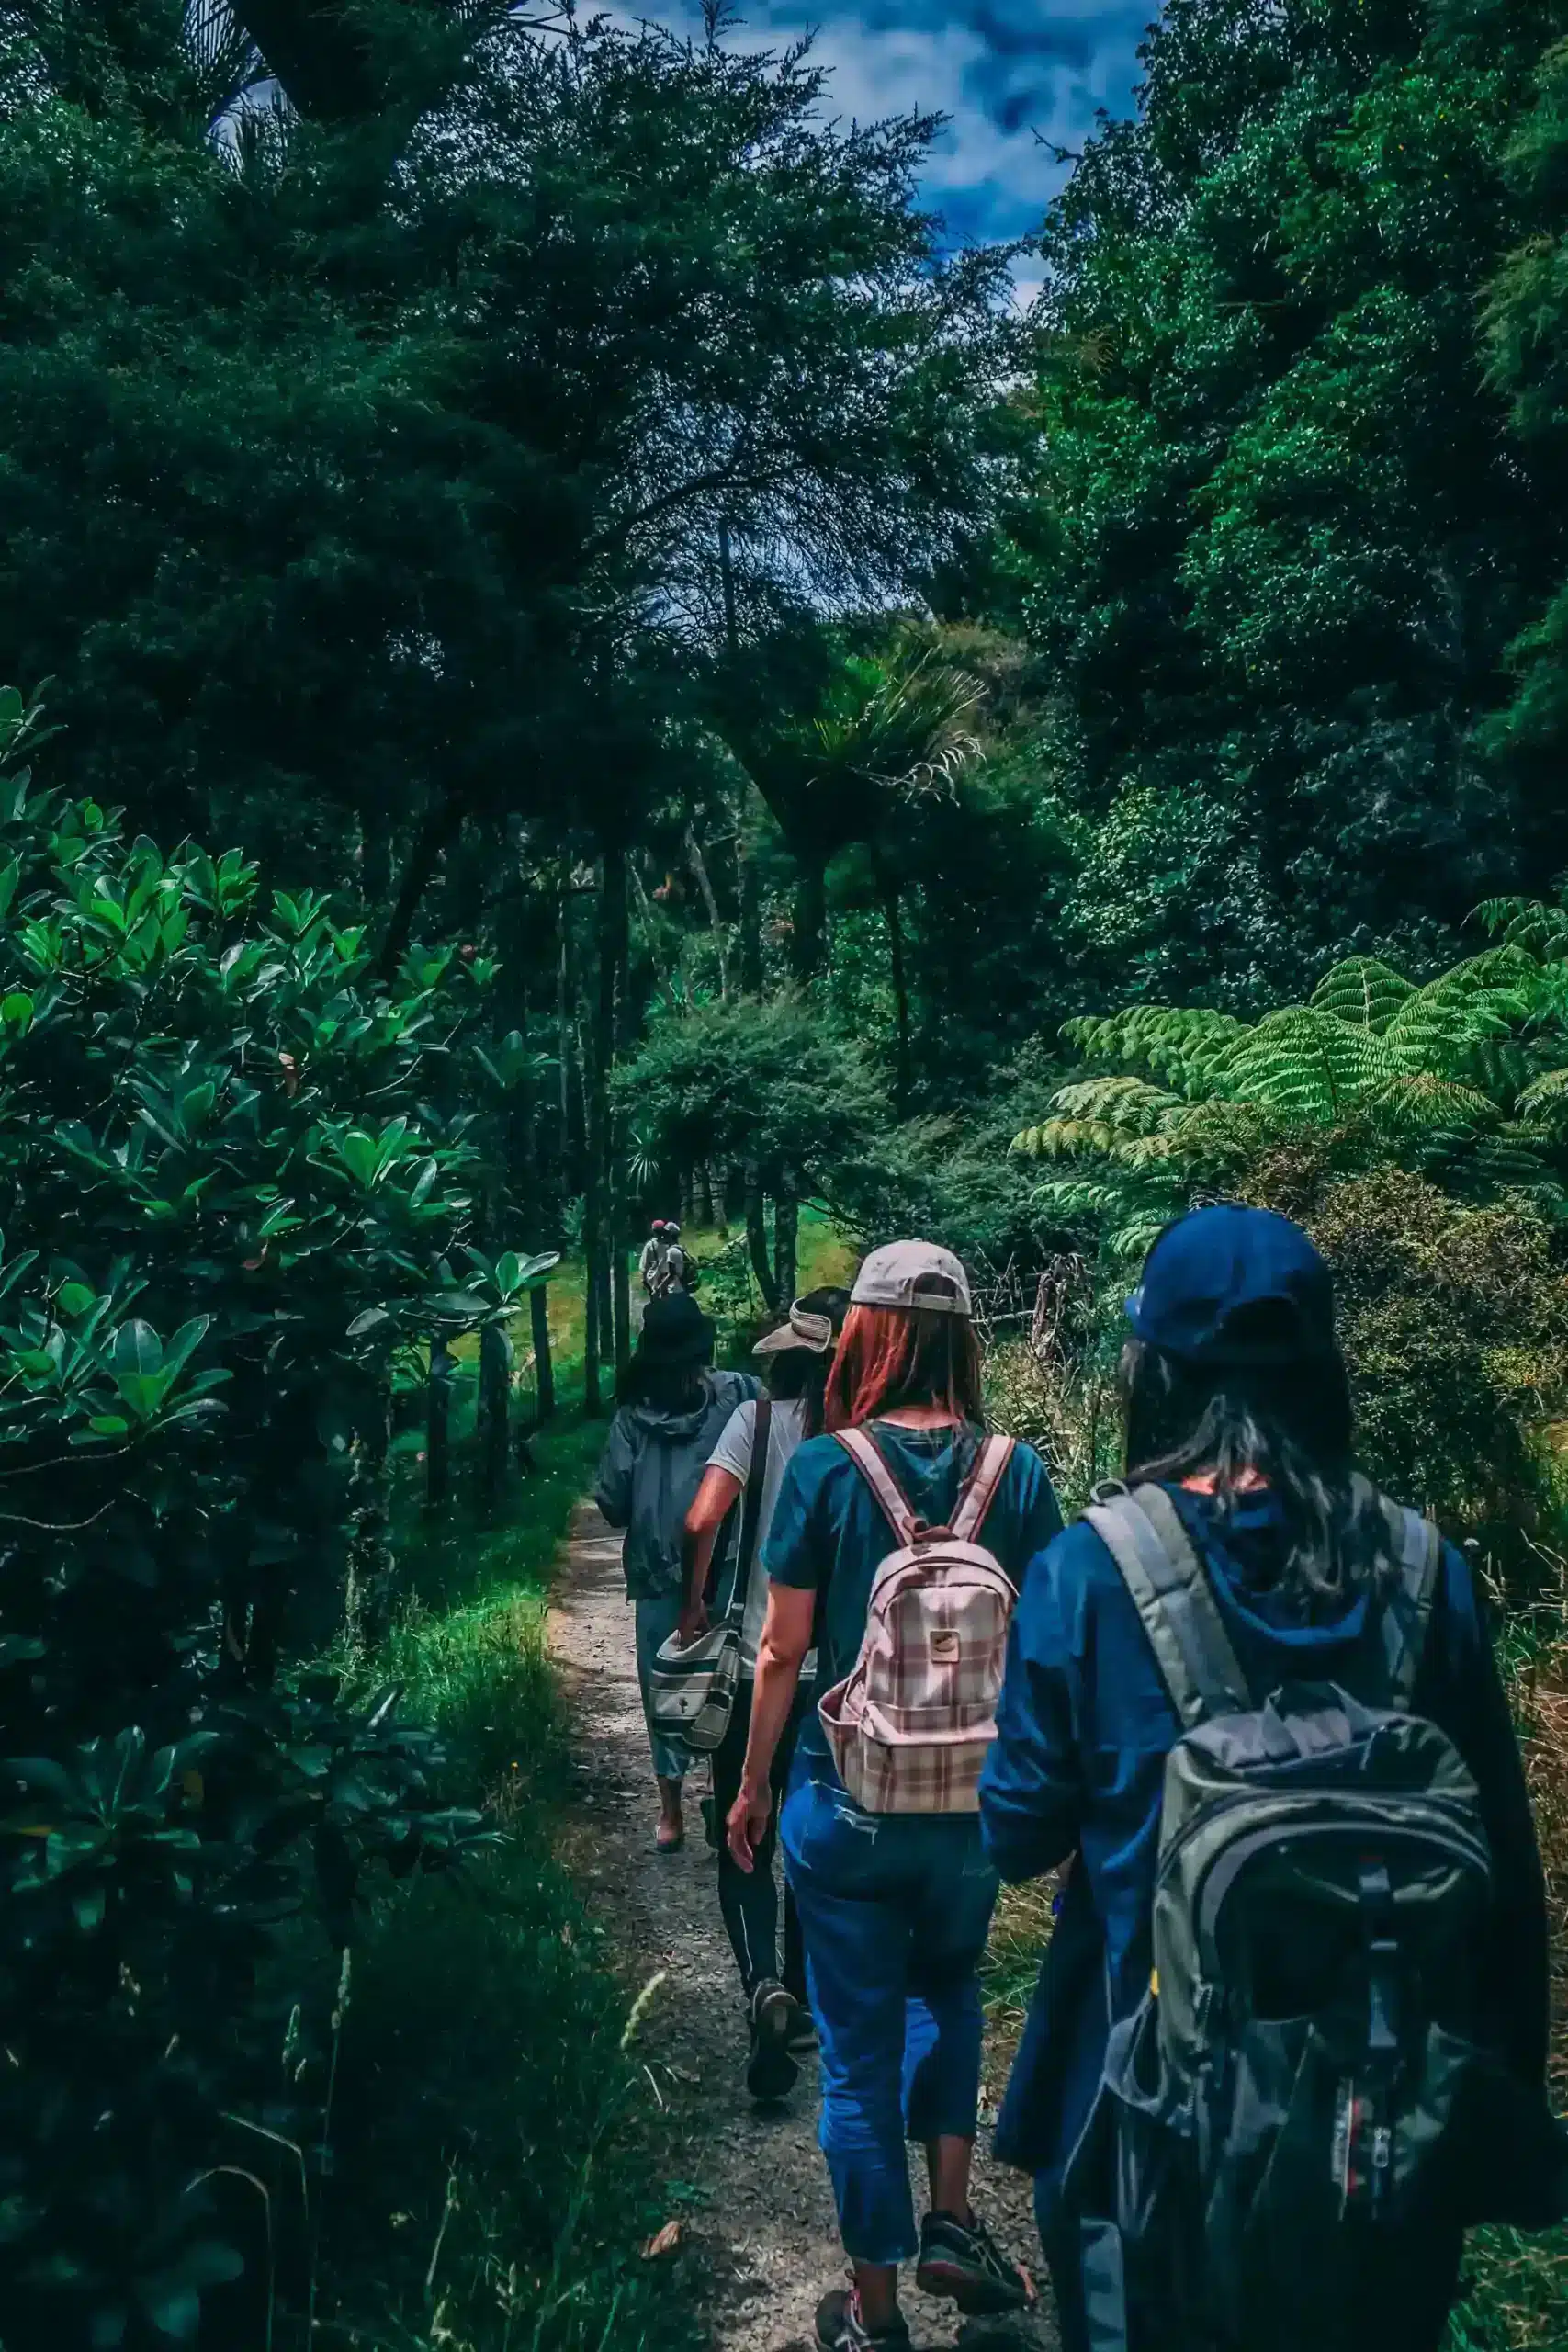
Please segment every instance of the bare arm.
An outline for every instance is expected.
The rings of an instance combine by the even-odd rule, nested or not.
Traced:
[[[748,1744],[740,1789],[727,1822],[730,1851],[742,1870],[751,1871],[754,1847],[765,1834],[772,1812],[771,1776],[774,1757],[794,1703],[802,1664],[811,1645],[817,1597],[815,1591],[771,1583],[768,1608],[760,1645]]]
[[[706,1611],[704,1598],[716,1535],[741,1491],[740,1482],[729,1471],[710,1464],[685,1518],[682,1542],[683,1604],[678,1630],[682,1645],[689,1645],[706,1627]]]

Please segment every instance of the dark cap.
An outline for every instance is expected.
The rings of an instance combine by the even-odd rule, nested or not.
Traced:
[[[663,1365],[706,1363],[711,1354],[715,1339],[715,1326],[686,1293],[680,1293],[652,1300],[645,1310],[636,1353],[643,1363]]]
[[[1331,1354],[1335,1347],[1333,1283],[1328,1267],[1305,1232],[1275,1212],[1237,1205],[1217,1205],[1197,1210],[1170,1226],[1154,1244],[1145,1261],[1141,1285],[1126,1304],[1127,1317],[1137,1338],[1179,1359],[1196,1363],[1236,1366],[1275,1364]]]

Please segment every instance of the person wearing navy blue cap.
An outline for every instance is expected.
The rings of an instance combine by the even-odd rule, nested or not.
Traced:
[[[1190,1213],[1156,1239],[1126,1310],[1130,1331],[1121,1368],[1128,1483],[1163,1486],[1196,1550],[1250,1688],[1344,1679],[1362,1637],[1373,1634],[1375,1533],[1356,1487],[1348,1375],[1335,1337],[1333,1278],[1308,1236],[1286,1218],[1255,1208],[1222,1204]],[[1075,2220],[1063,2197],[1065,2171],[1100,2086],[1111,2026],[1135,2011],[1150,1984],[1152,1902],[1166,1760],[1181,1730],[1133,1599],[1098,1532],[1080,1520],[1029,1564],[1013,1623],[998,1733],[979,1792],[984,1840],[1004,1880],[1018,1883],[1068,1866],[1059,1913],[998,2124],[998,2156],[1035,2175],[1037,2218],[1060,2309],[1064,2352],[1082,2352],[1089,2341]],[[1494,1866],[1495,1909],[1477,1966],[1506,2065],[1545,2098],[1549,1971],[1544,1888],[1522,1768],[1470,1568],[1447,1544],[1413,1707],[1447,1732],[1477,1781]],[[1461,2234],[1434,2231],[1418,2289],[1394,2313],[1368,2312],[1366,2341],[1390,2352],[1436,2352],[1457,2286]]]

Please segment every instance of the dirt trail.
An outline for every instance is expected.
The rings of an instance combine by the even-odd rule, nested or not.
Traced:
[[[686,2138],[685,2177],[705,2198],[691,2219],[713,2258],[712,2341],[725,2352],[778,2352],[812,2344],[816,2301],[843,2273],[826,2170],[816,2143],[817,2098],[808,2074],[784,2109],[756,2109],[743,2093],[745,2031],[738,1984],[717,1907],[715,1859],[704,1842],[695,1797],[705,1788],[705,1770],[689,1781],[688,1841],[680,1855],[663,1859],[653,1851],[654,1793],[617,1539],[589,1506],[575,1520],[552,1623],[552,1641],[571,1696],[580,1794],[569,1856],[632,1982],[667,1972],[647,2033],[661,2093]],[[951,2310],[916,2295],[910,2280],[905,2302],[919,2352],[949,2346],[1055,2352],[1056,2335],[1045,2308],[1024,2323],[958,2324]],[[1010,2252],[1032,2267],[1037,2255],[1026,2181],[980,2161],[976,2200]]]

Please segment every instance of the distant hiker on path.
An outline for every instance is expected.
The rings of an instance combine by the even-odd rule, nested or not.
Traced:
[[[998,1885],[980,1842],[974,1783],[999,1682],[1010,1585],[1061,1524],[1046,1469],[1029,1446],[986,1436],[968,1279],[951,1252],[908,1241],[874,1251],[862,1265],[827,1391],[827,1434],[803,1442],[785,1471],[763,1556],[771,1578],[741,1786],[728,1819],[731,1850],[741,1870],[751,1870],[773,1821],[773,1761],[793,1712],[803,1662],[815,1645],[826,1693],[801,1730],[779,1833],[804,1934],[808,1985],[822,2047],[823,2143],[853,2284],[825,2295],[816,2319],[822,2352],[908,2352],[909,2335],[898,2306],[898,2265],[918,2255],[919,2287],[976,2314],[1021,2308],[1029,2290],[973,2212],[969,2196],[981,2068],[982,2015],[977,1973]],[[917,2233],[905,2141],[925,2144],[931,2208]],[[876,1804],[852,1795],[844,1773],[881,1782]]]
[[[669,1228],[663,1219],[655,1219],[639,1258],[639,1281],[645,1298],[650,1301],[664,1295],[669,1245],[668,1240]]]
[[[847,1291],[824,1287],[795,1300],[785,1322],[761,1340],[754,1353],[766,1360],[768,1396],[739,1405],[723,1431],[686,1521],[686,1595],[679,1632],[686,1645],[699,1638],[709,1622],[705,1600],[716,1538],[748,1491],[758,1430],[765,1422],[766,1451],[750,1560],[733,1548],[729,1576],[745,1575],[740,1688],[725,1737],[713,1755],[713,1801],[716,1821],[722,1826],[739,1791],[750,1721],[753,1680],[767,1602],[768,1579],[761,1555],[785,1468],[804,1442],[819,1434],[825,1424],[825,1398],[832,1355],[851,1301]],[[797,2080],[799,2056],[814,2049],[798,1916],[785,1886],[782,1972],[780,1966],[778,1898],[773,1871],[777,1804],[786,1786],[799,1724],[814,1697],[815,1659],[808,1656],[802,1668],[796,1701],[775,1752],[772,1778],[776,1810],[753,1853],[753,1869],[743,1871],[721,1835],[718,1860],[718,1900],[747,1999],[750,2037],[746,2086],[760,2100],[784,2097]]]
[[[623,1555],[628,1596],[635,1605],[638,1677],[648,1711],[651,1665],[661,1644],[674,1632],[683,1603],[682,1547],[686,1515],[720,1435],[739,1403],[758,1395],[759,1382],[750,1374],[711,1369],[715,1327],[689,1297],[680,1295],[652,1300],[618,1390],[619,1404],[599,1466],[595,1500],[608,1524],[626,1532]],[[691,1760],[687,1750],[659,1736],[649,1717],[649,1737],[660,1800],[655,1843],[660,1852],[674,1853],[684,1842],[682,1783]]]
[[[1182,1218],[1156,1241],[1133,1299],[1122,1367],[1127,1476],[1030,1565],[1012,1626],[998,1732],[979,1788],[986,1845],[1009,1882],[1073,1864],[997,2132],[996,2154],[1035,2174],[1040,2233],[1056,2287],[1065,2352],[1129,2344],[1170,2352],[1437,2352],[1457,2290],[1464,2224],[1484,2219],[1538,2227],[1556,2213],[1562,2156],[1547,2110],[1548,1934],[1541,1871],[1517,1744],[1469,1566],[1419,1515],[1384,1501],[1355,1470],[1349,1379],[1336,1340],[1331,1275],[1305,1233],[1270,1212],[1217,1205]]]

